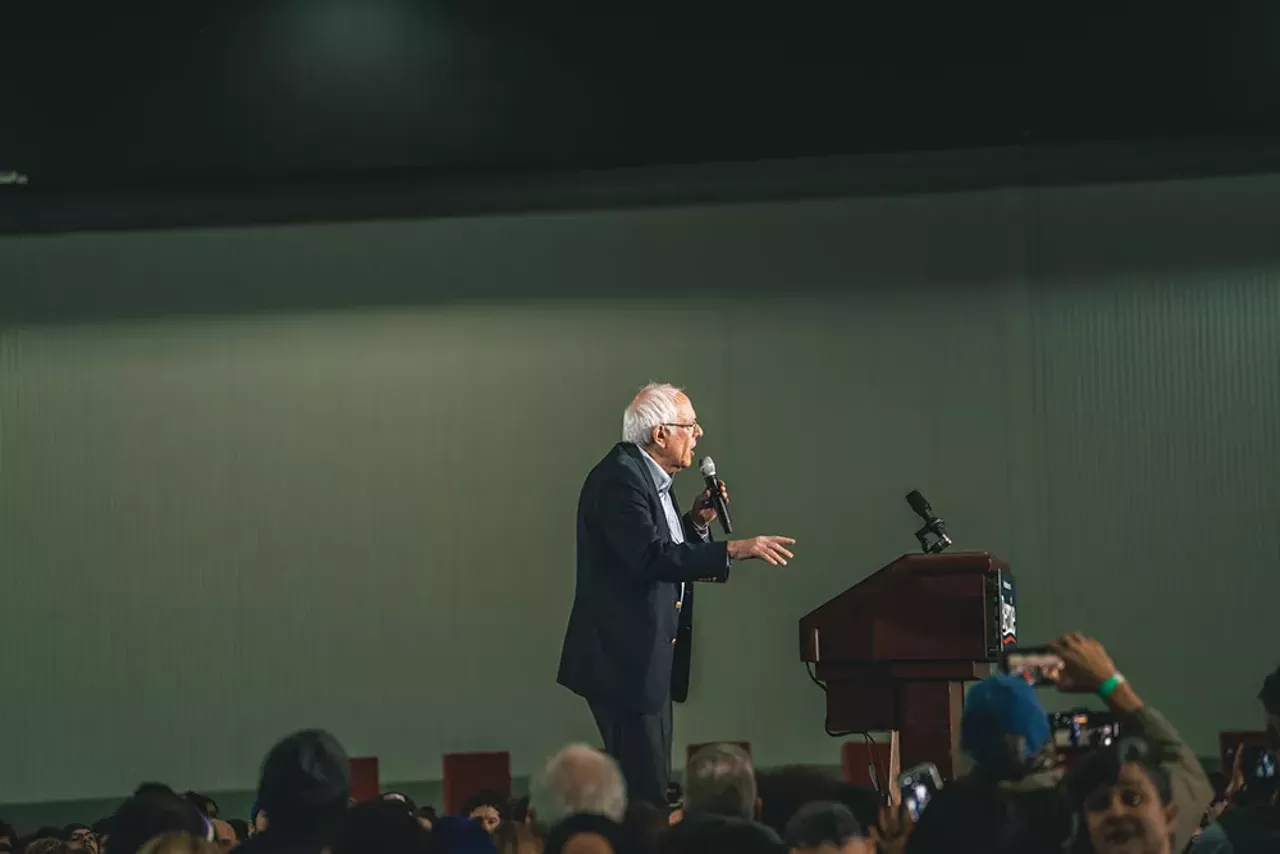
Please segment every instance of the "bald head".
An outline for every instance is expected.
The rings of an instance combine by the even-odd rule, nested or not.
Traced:
[[[703,746],[690,758],[685,770],[685,811],[686,815],[705,814],[728,816],[751,820],[756,816],[757,786],[753,764],[747,753],[736,745],[722,743]]]
[[[566,817],[577,814],[602,815],[618,823],[624,819],[627,806],[626,787],[620,768],[612,757],[588,745],[576,744],[565,747],[549,760],[535,780],[531,792],[530,807],[539,823],[552,828]]]

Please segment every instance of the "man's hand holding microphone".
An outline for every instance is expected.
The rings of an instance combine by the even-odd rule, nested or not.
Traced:
[[[700,469],[708,486],[696,500],[690,513],[694,524],[701,528],[707,527],[712,521],[719,519],[726,534],[733,532],[728,510],[729,495],[725,483],[717,477],[714,463],[709,456],[701,460]],[[733,560],[761,559],[772,565],[786,565],[788,560],[795,555],[785,547],[795,544],[795,538],[767,535],[738,540],[730,540],[727,544],[728,555]]]

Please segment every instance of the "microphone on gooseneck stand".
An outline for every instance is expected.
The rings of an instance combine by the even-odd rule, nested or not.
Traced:
[[[708,456],[703,458],[700,462],[700,470],[704,477],[705,482],[723,530],[725,534],[731,534],[733,530],[727,505],[721,493],[721,482],[717,476],[715,464],[712,458]]]
[[[925,553],[936,554],[941,552],[952,544],[952,540],[946,532],[945,521],[935,515],[929,503],[918,490],[912,490],[905,498],[913,511],[924,521],[924,525],[915,535]]]

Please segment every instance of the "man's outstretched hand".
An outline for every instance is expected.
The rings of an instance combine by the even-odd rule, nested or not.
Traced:
[[[786,548],[796,542],[794,538],[779,536],[758,536],[749,539],[728,541],[727,545],[729,557],[734,560],[761,559],[772,565],[787,565],[787,560],[794,557],[793,553]]]

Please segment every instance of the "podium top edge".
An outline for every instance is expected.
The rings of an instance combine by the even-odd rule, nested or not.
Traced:
[[[1004,560],[986,551],[967,551],[963,552],[946,552],[937,554],[919,553],[905,553],[893,561],[889,566],[908,565],[923,565],[940,568],[969,569],[984,568],[1009,570],[1009,564]]]

